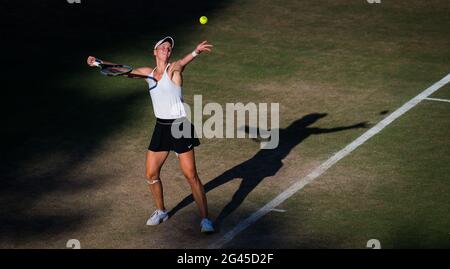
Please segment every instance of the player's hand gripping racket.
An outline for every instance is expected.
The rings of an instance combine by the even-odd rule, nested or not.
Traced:
[[[133,69],[131,66],[119,64],[111,64],[103,63],[100,59],[96,59],[93,63],[93,65],[98,67],[102,70],[100,70],[101,74],[108,76],[120,76],[125,75],[130,73]]]

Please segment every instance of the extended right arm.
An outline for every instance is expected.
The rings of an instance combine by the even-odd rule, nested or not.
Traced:
[[[122,76],[125,76],[131,78],[141,78],[145,79],[149,77],[148,76],[152,71],[152,69],[148,67],[141,67],[139,68],[134,69],[129,73]],[[95,62],[98,59],[92,56],[89,56],[87,59],[87,64],[92,67],[96,67]],[[116,65],[116,63],[105,61],[102,60],[102,63],[105,64]]]

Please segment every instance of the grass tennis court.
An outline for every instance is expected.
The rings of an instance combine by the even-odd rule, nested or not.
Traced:
[[[4,117],[0,199],[0,248],[65,248],[68,239],[79,239],[82,248],[206,248],[290,186],[418,94],[450,73],[450,5],[444,0],[383,1],[379,4],[368,4],[365,0],[274,1],[194,1],[174,9],[165,3],[152,21],[147,12],[157,2],[135,0],[135,5],[125,8],[118,2],[101,1],[73,6],[48,2],[29,4],[8,1],[4,4],[3,29],[8,38],[3,45],[10,53],[5,56],[11,75],[5,78],[2,105]],[[365,248],[369,239],[379,239],[383,248],[450,248],[450,177],[449,102],[424,100],[279,206],[284,212],[270,212],[223,247],[237,248]],[[145,227],[146,218],[155,209],[144,179],[144,158],[155,120],[145,83],[137,80],[104,77],[86,66],[85,58],[90,55],[136,66],[152,65],[152,43],[166,35],[175,37],[174,60],[186,54],[200,41],[206,39],[215,46],[211,55],[202,55],[185,70],[184,98],[192,106],[194,95],[202,94],[204,103],[280,103],[280,148],[273,150],[280,159],[260,151],[259,144],[249,139],[201,139],[202,144],[196,151],[198,171],[206,188],[212,219],[221,216],[219,232],[208,237],[199,233],[197,209],[193,203],[179,207],[169,221],[156,227]],[[171,152],[162,172],[167,209],[172,209],[191,194],[188,185],[180,171],[176,156]],[[446,84],[429,97],[450,100],[450,85]],[[22,63],[26,59],[32,62],[45,62],[45,69],[24,71]],[[117,13],[127,19],[126,27],[109,20]],[[198,24],[198,17],[208,15],[207,25]],[[173,11],[175,19],[168,21],[161,15]],[[236,177],[220,176],[226,172]]]

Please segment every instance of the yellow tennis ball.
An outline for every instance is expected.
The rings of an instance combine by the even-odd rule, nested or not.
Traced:
[[[199,20],[201,24],[206,24],[208,20],[209,19],[205,16],[201,16]]]

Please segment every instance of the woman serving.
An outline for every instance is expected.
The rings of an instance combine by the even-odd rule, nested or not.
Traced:
[[[163,193],[163,188],[160,176],[161,169],[170,151],[176,151],[182,171],[191,188],[193,196],[199,209],[201,218],[201,232],[214,232],[213,223],[208,218],[207,201],[203,186],[198,176],[195,163],[194,147],[200,144],[192,125],[186,118],[186,112],[183,104],[182,89],[183,79],[182,74],[184,69],[196,56],[205,51],[211,52],[212,45],[204,41],[199,44],[194,51],[180,60],[168,63],[174,46],[174,40],[170,37],[166,37],[155,43],[153,53],[156,60],[156,68],[142,67],[134,69],[123,76],[145,79],[148,83],[154,112],[156,119],[156,123],[147,153],[146,160],[146,178],[157,208],[147,221],[147,225],[157,225],[167,220],[169,216],[164,204]],[[88,65],[93,66],[100,64],[114,64],[109,62],[99,60],[89,55],[87,61]],[[172,129],[182,132],[187,127],[190,135],[180,137],[172,133]]]

